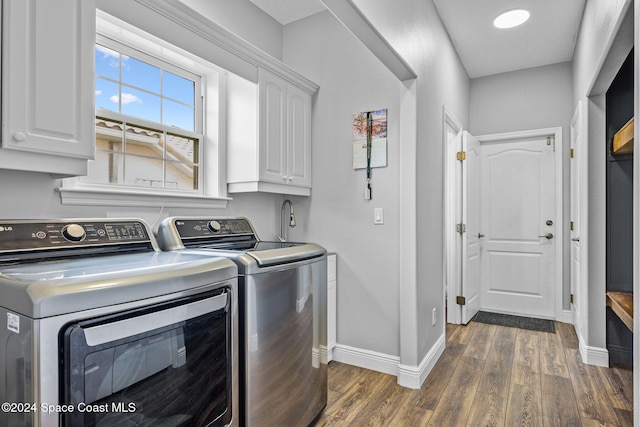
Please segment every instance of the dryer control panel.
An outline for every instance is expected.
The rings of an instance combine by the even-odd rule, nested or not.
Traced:
[[[103,220],[72,219],[68,220],[0,221],[0,253],[15,253],[29,251],[44,251],[65,248],[108,247],[115,245],[143,245],[152,247],[156,246],[146,224],[141,220]]]

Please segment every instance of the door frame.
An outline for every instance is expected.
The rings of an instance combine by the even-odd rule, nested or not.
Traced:
[[[476,136],[480,143],[481,148],[483,143],[492,142],[498,142],[513,139],[519,139],[533,137],[538,137],[553,136],[555,140],[554,155],[555,165],[554,170],[555,192],[555,214],[554,222],[559,225],[555,229],[558,245],[557,243],[555,254],[555,302],[555,320],[568,323],[571,323],[571,310],[564,310],[563,305],[564,285],[563,281],[564,259],[564,249],[566,246],[564,239],[564,227],[568,224],[564,224],[563,215],[563,135],[563,127],[555,127],[551,128],[546,128]]]
[[[456,153],[462,149],[462,140],[463,126],[445,104],[443,108],[443,124],[444,190],[443,217],[444,221],[443,234],[443,261],[444,283],[446,299],[445,308],[447,312],[446,323],[461,324],[462,318],[461,307],[456,304],[455,297],[460,293],[461,273],[461,251],[460,244],[454,225],[459,222],[461,217],[462,185],[461,177],[462,167],[456,159]]]
[[[570,221],[573,221],[575,234],[569,231],[571,292],[574,298],[574,302],[571,306],[572,316],[572,322],[578,339],[583,360],[589,360],[584,351],[585,334],[588,330],[588,322],[589,318],[587,306],[588,302],[588,234],[588,177],[587,173],[588,167],[588,140],[586,120],[586,116],[581,99],[577,104],[570,124],[570,149],[575,150],[576,156],[570,159],[570,177],[569,190],[571,195],[570,206]],[[574,251],[579,251],[580,263],[577,274],[580,282],[575,283],[574,270],[575,255]],[[578,188],[574,188],[574,173],[576,173]],[[577,234],[577,243],[572,239]],[[574,213],[579,217],[574,219]],[[577,211],[574,210],[574,203]]]

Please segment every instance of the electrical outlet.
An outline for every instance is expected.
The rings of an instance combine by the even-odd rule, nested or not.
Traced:
[[[437,308],[433,308],[432,313],[432,326],[435,326],[436,324],[437,312]]]

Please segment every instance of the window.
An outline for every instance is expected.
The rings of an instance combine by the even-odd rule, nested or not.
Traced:
[[[130,49],[113,43],[95,44],[96,159],[89,166],[89,174],[83,181],[120,186],[154,188],[190,191],[198,191],[201,186],[199,173],[203,135],[201,129],[202,106],[199,101],[200,76],[175,68],[170,64],[137,52],[130,53]]]
[[[219,168],[221,145],[220,128],[221,96],[226,75],[222,69],[164,41],[98,10],[95,53],[95,159],[89,162],[87,176],[66,179],[61,190],[64,204],[83,204],[139,206],[223,207],[226,203],[226,187]]]

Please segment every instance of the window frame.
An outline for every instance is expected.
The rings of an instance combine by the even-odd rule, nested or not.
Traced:
[[[201,114],[195,113],[195,132],[181,129],[176,133],[191,137],[196,134],[200,139],[198,160],[198,190],[181,190],[103,183],[87,182],[78,177],[64,179],[60,191],[63,204],[160,207],[225,208],[228,201],[226,186],[226,164],[224,158],[226,143],[226,72],[217,66],[97,9],[96,14],[96,38],[95,43],[136,58],[154,65],[181,76],[199,76],[196,92],[196,112],[200,108]],[[98,115],[135,125],[167,129],[163,125],[108,110],[95,108],[94,120]],[[164,66],[169,63],[169,69]]]

